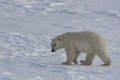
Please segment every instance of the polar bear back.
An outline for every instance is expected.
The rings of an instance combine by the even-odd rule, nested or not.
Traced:
[[[108,47],[107,46],[106,39],[105,41],[104,37],[97,33],[88,31],[83,31],[85,32],[68,32],[61,35],[62,37],[63,35],[64,43],[64,47],[67,48],[71,48],[69,47],[74,48],[75,48],[75,49],[80,51],[83,52],[87,52],[91,50],[102,51],[99,49],[105,49],[105,51]]]

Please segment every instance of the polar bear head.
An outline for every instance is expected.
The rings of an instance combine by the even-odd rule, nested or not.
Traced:
[[[58,36],[53,39],[51,39],[51,51],[54,52],[59,49],[62,48],[63,48],[63,39],[61,35]]]

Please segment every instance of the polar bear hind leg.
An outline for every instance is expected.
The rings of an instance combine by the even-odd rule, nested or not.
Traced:
[[[82,60],[80,61],[82,65],[91,65],[94,59],[95,55],[94,53],[89,53],[91,54],[87,54],[85,62],[84,60]]]
[[[108,52],[106,51],[102,51],[97,54],[100,59],[105,63],[100,66],[110,66],[111,64],[111,60],[109,56],[108,57]]]

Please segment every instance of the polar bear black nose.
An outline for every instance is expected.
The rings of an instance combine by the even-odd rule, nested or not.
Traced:
[[[53,52],[55,52],[55,50],[50,50]]]

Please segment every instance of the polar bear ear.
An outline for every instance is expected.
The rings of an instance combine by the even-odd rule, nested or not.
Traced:
[[[58,39],[60,41],[62,41],[63,37],[61,36],[59,36]]]

